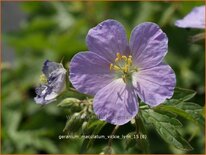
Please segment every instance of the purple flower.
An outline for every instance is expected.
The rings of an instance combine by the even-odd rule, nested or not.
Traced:
[[[197,28],[204,29],[205,27],[205,6],[201,6],[193,8],[193,10],[187,15],[182,19],[181,20],[177,20],[175,23],[176,26],[183,28]]]
[[[165,55],[166,55],[168,47],[168,39],[165,33],[154,23],[147,22],[136,26],[132,32],[129,44],[127,40],[124,28],[120,23],[114,20],[106,20],[90,30],[88,33],[86,40],[89,50],[89,52],[81,52],[75,55],[71,61],[70,66],[70,80],[75,88],[79,91],[86,94],[95,95],[93,103],[93,108],[96,115],[101,119],[113,124],[121,125],[126,123],[132,119],[138,113],[138,97],[144,102],[152,107],[156,106],[172,96],[176,82],[175,74],[174,73],[170,66],[162,62]]]
[[[42,84],[38,87],[36,88],[36,92],[37,96],[34,99],[37,104],[47,104],[53,102],[51,101],[55,101],[55,98],[64,90],[65,86],[66,74],[66,70],[64,69],[62,64],[46,60],[44,63],[42,70],[43,74],[41,77]]]

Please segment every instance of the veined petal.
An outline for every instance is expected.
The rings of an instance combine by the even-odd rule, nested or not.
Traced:
[[[70,77],[69,77],[71,82],[76,89],[82,93],[93,95],[94,95],[101,89],[112,81],[114,77],[114,73],[110,70],[110,64],[107,60],[93,52],[80,52],[73,57],[70,64]]]
[[[49,76],[52,72],[57,70],[63,68],[62,64],[61,63],[57,63],[52,61],[46,60],[43,65],[42,71],[47,78],[49,77]]]
[[[135,65],[139,68],[149,68],[155,66],[160,63],[166,54],[167,53],[168,45],[168,39],[166,35],[160,28],[157,24],[149,22],[145,22],[147,23],[140,24],[134,28],[131,35],[130,42],[129,44],[131,53],[133,57],[133,61]]]
[[[181,20],[177,20],[175,23],[176,26],[184,28],[197,28],[204,29],[205,27],[205,6],[201,6],[193,8],[191,12],[182,19]]]
[[[122,79],[117,79],[112,82],[100,90],[98,92],[95,96],[93,106],[95,114],[97,115],[100,120],[104,120],[112,124],[118,125],[122,125],[130,121],[137,114],[138,110],[138,105],[137,96],[132,87],[133,86],[128,86],[124,83]]]
[[[124,54],[122,53],[126,52],[126,50],[128,47],[128,43],[125,31],[123,26],[118,21],[114,20],[107,20],[102,22],[95,27],[89,30],[88,34],[86,39],[89,50],[105,58],[111,62],[113,62],[116,57],[116,53]]]
[[[50,73],[49,71],[47,77],[48,75],[47,83],[45,84],[43,84],[36,88],[36,92],[37,96],[34,99],[37,104],[47,104],[52,102],[56,100],[54,99],[64,90],[66,81],[66,71],[63,67],[61,68],[57,68]],[[53,61],[52,63],[54,63]]]
[[[167,99],[172,97],[176,83],[176,79],[174,71],[173,71],[169,65],[161,63],[161,64],[158,65],[152,68],[147,69],[143,70],[139,70],[138,72],[133,74],[133,84],[135,88],[136,92],[141,100],[152,107],[155,106],[156,106],[163,102]]]

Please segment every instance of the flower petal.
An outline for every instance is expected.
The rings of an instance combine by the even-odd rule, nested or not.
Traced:
[[[175,23],[176,26],[183,28],[197,28],[204,29],[205,27],[205,6],[199,6],[201,7],[197,7],[193,8],[191,12],[182,19],[181,20],[177,20]]]
[[[151,106],[156,106],[163,102],[168,98],[171,98],[173,94],[176,83],[176,79],[174,71],[173,71],[169,65],[161,63],[159,65],[149,69],[141,70],[138,72],[133,74],[133,84],[138,95],[142,101]]]
[[[137,114],[138,110],[138,106],[137,95],[136,95],[132,86],[128,86],[124,83],[122,79],[117,79],[112,82],[100,90],[95,96],[93,106],[95,114],[97,115],[100,120],[104,120],[112,124],[118,125],[122,125],[126,123],[132,119]]]
[[[130,48],[131,54],[133,57],[133,61],[135,65],[139,68],[149,68],[155,66],[160,63],[166,54],[167,53],[168,45],[168,39],[166,35],[160,28],[157,24],[148,22],[146,22],[135,27],[132,32],[130,40]]]
[[[37,96],[34,99],[37,104],[47,104],[52,102],[56,100],[54,99],[63,91],[65,87],[66,77],[66,71],[63,67],[63,65],[58,63],[49,61],[48,60],[44,63],[42,70],[45,75],[47,78],[47,83],[43,84],[36,88],[36,92]]]
[[[107,20],[102,22],[95,27],[89,30],[86,40],[87,41],[87,45],[90,51],[94,52],[110,61],[111,62],[113,62],[118,52],[122,54],[125,52],[128,47],[128,43],[125,31],[123,26],[118,21],[112,20]]]
[[[113,72],[109,70],[110,64],[107,60],[93,52],[79,52],[81,53],[76,54],[71,61],[70,66],[70,80],[73,85],[76,89],[82,93],[93,95],[95,95],[97,92],[99,90],[108,84],[113,80],[114,76]]]
[[[46,60],[43,65],[42,71],[48,79],[49,76],[52,72],[61,68],[63,68],[62,64],[60,63],[53,62],[48,60]]]
[[[40,86],[36,88],[36,93],[37,95],[34,99],[37,104],[47,104],[52,102],[56,100],[55,99],[58,95],[58,94],[53,92],[52,89],[53,88],[47,85],[40,85]]]

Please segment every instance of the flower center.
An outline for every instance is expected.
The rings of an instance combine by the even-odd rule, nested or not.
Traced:
[[[124,55],[122,55],[119,53],[117,53],[116,56],[114,63],[111,63],[110,66],[110,71],[112,71],[112,70],[116,72],[123,80],[126,84],[129,81],[131,81],[131,75],[133,72],[137,72],[139,70],[136,68],[134,68],[132,61],[132,57],[130,54],[128,57]]]

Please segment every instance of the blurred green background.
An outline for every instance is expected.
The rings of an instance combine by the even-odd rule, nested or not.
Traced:
[[[198,91],[193,101],[204,107],[204,98],[205,94],[204,87],[205,74],[204,61],[205,53],[204,40],[193,43],[190,38],[196,34],[203,32],[203,30],[193,29],[182,29],[174,26],[174,22],[178,19],[183,18],[194,6],[204,5],[204,2],[105,2],[94,2],[90,1],[86,2],[8,2],[4,1],[2,4],[3,33],[2,31],[3,47],[3,59],[1,64],[2,74],[2,104],[1,108],[2,114],[2,138],[2,153],[79,153],[82,142],[82,139],[59,140],[58,136],[64,134],[63,130],[66,120],[66,110],[57,107],[55,103],[42,108],[34,102],[33,97],[35,96],[34,89],[38,84],[43,62],[47,59],[60,62],[63,57],[65,67],[67,67],[69,61],[75,53],[87,50],[85,40],[87,33],[90,28],[95,26],[100,22],[109,18],[118,20],[125,26],[128,38],[132,29],[137,25],[143,22],[149,21],[157,23],[167,35],[169,39],[169,49],[166,58],[166,62],[170,64],[177,76],[177,86]],[[184,120],[184,126],[181,132],[194,148],[190,153],[204,153],[204,135],[202,131],[198,130],[197,126]],[[175,149],[167,144],[151,129],[149,133],[150,149],[150,153],[188,153]],[[124,142],[116,140],[113,144],[115,153],[141,153],[141,151],[134,149],[127,150],[123,149]],[[104,141],[97,141],[91,149],[86,152],[90,153],[100,153],[106,142]],[[106,125],[101,133],[110,133],[113,127],[112,125]],[[122,129],[120,127],[119,133],[131,130],[129,125],[125,125]],[[14,15],[19,13],[20,10],[23,17],[22,20],[15,19]],[[19,8],[16,12],[8,9],[10,5]],[[7,31],[8,26],[14,27],[14,29]]]

